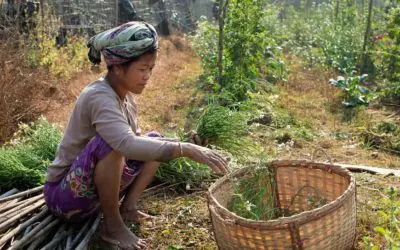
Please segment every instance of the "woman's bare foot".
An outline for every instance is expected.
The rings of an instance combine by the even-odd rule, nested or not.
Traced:
[[[118,226],[120,227],[111,228],[104,225],[104,226],[101,233],[101,238],[105,241],[111,244],[116,245],[122,249],[125,250],[131,250],[138,249],[142,250],[147,248],[147,244],[145,240],[139,238],[133,233],[129,230],[129,228],[124,225]]]
[[[146,220],[154,220],[152,221],[158,220],[162,220],[162,217],[160,216],[153,216],[146,213],[140,211],[136,209],[129,210],[121,208],[120,212],[123,219],[128,222],[140,224],[142,222]]]

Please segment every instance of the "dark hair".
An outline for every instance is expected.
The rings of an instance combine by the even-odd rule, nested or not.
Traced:
[[[119,64],[123,69],[124,71],[129,68],[130,65],[134,62],[139,60],[142,56],[147,55],[154,55],[158,50],[159,49],[155,47],[151,47],[150,49],[143,54],[137,57],[134,57],[128,61],[123,63]],[[111,72],[113,71],[113,65],[108,65],[110,66],[107,66],[108,71]]]

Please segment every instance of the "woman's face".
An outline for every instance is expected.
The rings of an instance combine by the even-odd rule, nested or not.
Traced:
[[[149,82],[150,76],[151,78],[153,68],[154,68],[157,57],[157,52],[152,54],[146,54],[142,56],[136,61],[132,63],[126,68],[118,67],[119,75],[119,82],[124,89],[135,94],[141,94],[145,87]]]

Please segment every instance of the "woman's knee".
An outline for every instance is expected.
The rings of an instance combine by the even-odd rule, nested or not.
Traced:
[[[143,166],[144,169],[149,168],[153,169],[157,169],[159,168],[161,163],[159,162],[154,161],[150,162],[145,162]]]
[[[124,156],[120,153],[116,151],[112,150],[111,152],[107,154],[104,158],[99,161],[98,162],[95,167],[95,173],[101,171],[106,171],[110,174],[110,171],[115,171],[121,174],[124,166],[125,164],[125,160]]]

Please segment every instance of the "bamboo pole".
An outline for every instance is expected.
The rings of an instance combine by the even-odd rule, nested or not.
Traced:
[[[62,231],[56,236],[54,237],[52,241],[51,241],[46,245],[42,248],[40,249],[43,250],[50,250],[55,249],[58,243],[63,240],[70,234],[70,230],[65,230],[65,226]],[[32,250],[34,250],[33,248]]]
[[[41,222],[35,222],[37,223],[33,223],[26,228],[23,234],[23,236],[24,236],[30,232],[34,227],[40,223]]]
[[[83,240],[81,242],[77,247],[76,250],[82,250],[86,249],[88,244],[90,240],[92,235],[94,234],[98,227],[101,220],[101,214],[99,214],[92,225],[90,229],[87,233]]]
[[[72,250],[75,245],[79,242],[79,240],[84,233],[86,233],[87,230],[90,225],[93,221],[92,217],[91,219],[90,217],[88,220],[81,229],[78,233],[73,239],[70,244],[69,247],[66,248],[66,250]]]
[[[27,200],[23,201],[18,205],[18,203],[16,204],[17,206],[9,210],[2,214],[1,213],[0,223],[1,223],[6,220],[10,217],[15,216],[15,213],[21,212],[25,207],[43,198],[43,194],[40,194],[40,195],[33,197]]]
[[[1,205],[0,203],[0,212],[7,210],[13,207],[18,206],[18,203],[20,203],[22,198],[18,198],[16,199],[2,203]]]
[[[48,234],[53,228],[55,226],[59,223],[60,219],[56,218],[55,220],[51,221],[52,220],[54,216],[51,215],[46,218],[47,219],[40,224],[33,230],[21,239],[11,246],[12,247],[7,250],[14,250],[21,249],[25,246],[31,242]],[[49,223],[47,222],[52,221]]]
[[[27,250],[33,250],[38,249],[38,247],[47,237],[47,235],[45,235],[43,236],[38,238],[30,244]],[[64,232],[65,230],[66,224],[63,224],[58,230],[54,236],[52,241],[51,241],[47,244],[44,247],[40,248],[41,250],[45,247],[50,243],[60,236],[60,234]],[[56,248],[51,248],[54,249]]]
[[[1,245],[5,244],[8,240],[12,238],[16,235],[21,232],[26,228],[32,224],[39,220],[43,217],[48,213],[48,209],[46,208],[38,214],[21,224],[9,232],[4,235],[0,238],[0,245]]]
[[[42,235],[44,236],[39,237],[32,242],[27,249],[28,250],[34,250],[39,249],[38,247],[47,237],[47,235]]]
[[[15,216],[0,224],[0,233],[11,226],[21,218],[27,214],[31,213],[33,211],[44,205],[45,201],[43,200],[41,200],[36,203],[32,205],[27,209],[23,211],[19,214]]]
[[[41,191],[42,191],[44,186],[40,186],[38,187],[24,191],[25,192],[16,193],[18,194],[13,195],[3,198],[0,199],[0,203],[6,201],[21,197],[26,196],[30,194],[35,193]]]
[[[70,234],[67,239],[65,249],[67,250],[72,248],[72,234]]]
[[[12,189],[5,193],[1,195],[0,194],[0,198],[4,198],[14,194],[18,192],[19,190],[15,188]]]

